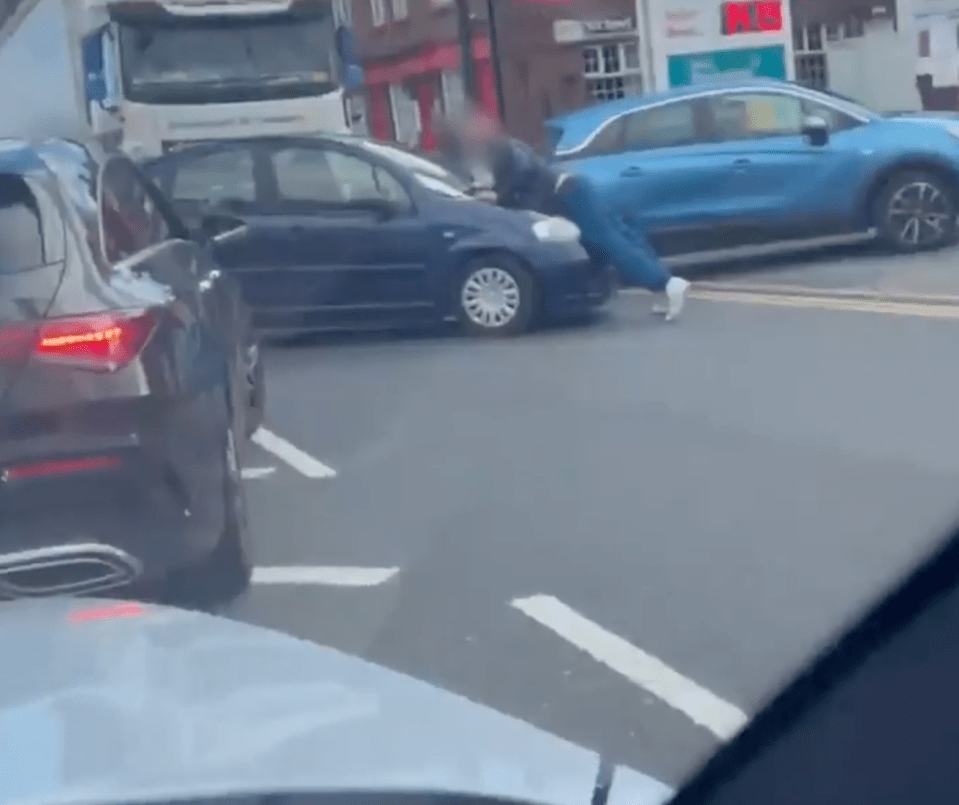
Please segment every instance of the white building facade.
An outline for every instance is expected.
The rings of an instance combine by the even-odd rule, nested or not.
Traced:
[[[659,90],[752,76],[792,80],[847,95],[878,111],[921,110],[922,106],[916,83],[915,57],[916,41],[913,0],[826,0],[750,0],[744,3],[715,0],[637,0],[636,14],[640,56],[648,89]]]

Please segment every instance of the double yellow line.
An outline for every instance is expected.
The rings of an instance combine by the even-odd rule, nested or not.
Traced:
[[[959,297],[928,295],[890,295],[851,291],[825,291],[789,286],[744,286],[700,283],[694,285],[690,292],[690,298],[706,301],[847,312],[875,313],[888,315],[943,319],[959,319]]]

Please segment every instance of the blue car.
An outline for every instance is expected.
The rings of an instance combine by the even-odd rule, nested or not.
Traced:
[[[521,333],[539,318],[566,315],[601,305],[612,295],[609,271],[591,261],[579,243],[579,230],[568,220],[501,208],[469,197],[461,181],[434,162],[396,148],[357,137],[326,135],[209,142],[171,153],[143,167],[162,188],[189,227],[206,232],[218,264],[238,281],[244,300],[252,308],[253,324],[262,333],[379,329],[434,324],[455,317],[469,333],[494,336]]]
[[[937,248],[956,241],[959,200],[959,120],[933,116],[883,117],[846,98],[786,82],[755,80],[732,84],[687,88],[590,107],[547,122],[554,159],[598,182],[615,210],[647,231],[653,244],[665,255],[707,253],[736,247],[803,246],[813,239],[874,234],[893,251],[908,252]]]

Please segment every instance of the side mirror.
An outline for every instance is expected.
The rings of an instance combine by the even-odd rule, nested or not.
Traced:
[[[811,145],[816,146],[823,146],[827,144],[829,140],[830,132],[828,124],[821,117],[815,116],[806,117],[803,122],[801,131],[804,137],[808,139]]]

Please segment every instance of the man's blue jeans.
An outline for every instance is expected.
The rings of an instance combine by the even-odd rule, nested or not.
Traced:
[[[580,228],[583,246],[593,258],[609,263],[618,270],[625,283],[629,285],[638,285],[654,292],[663,292],[672,275],[662,264],[657,254],[641,232],[629,226],[609,209],[590,180],[580,175],[572,175],[565,179],[559,189],[558,197],[567,217]]]

